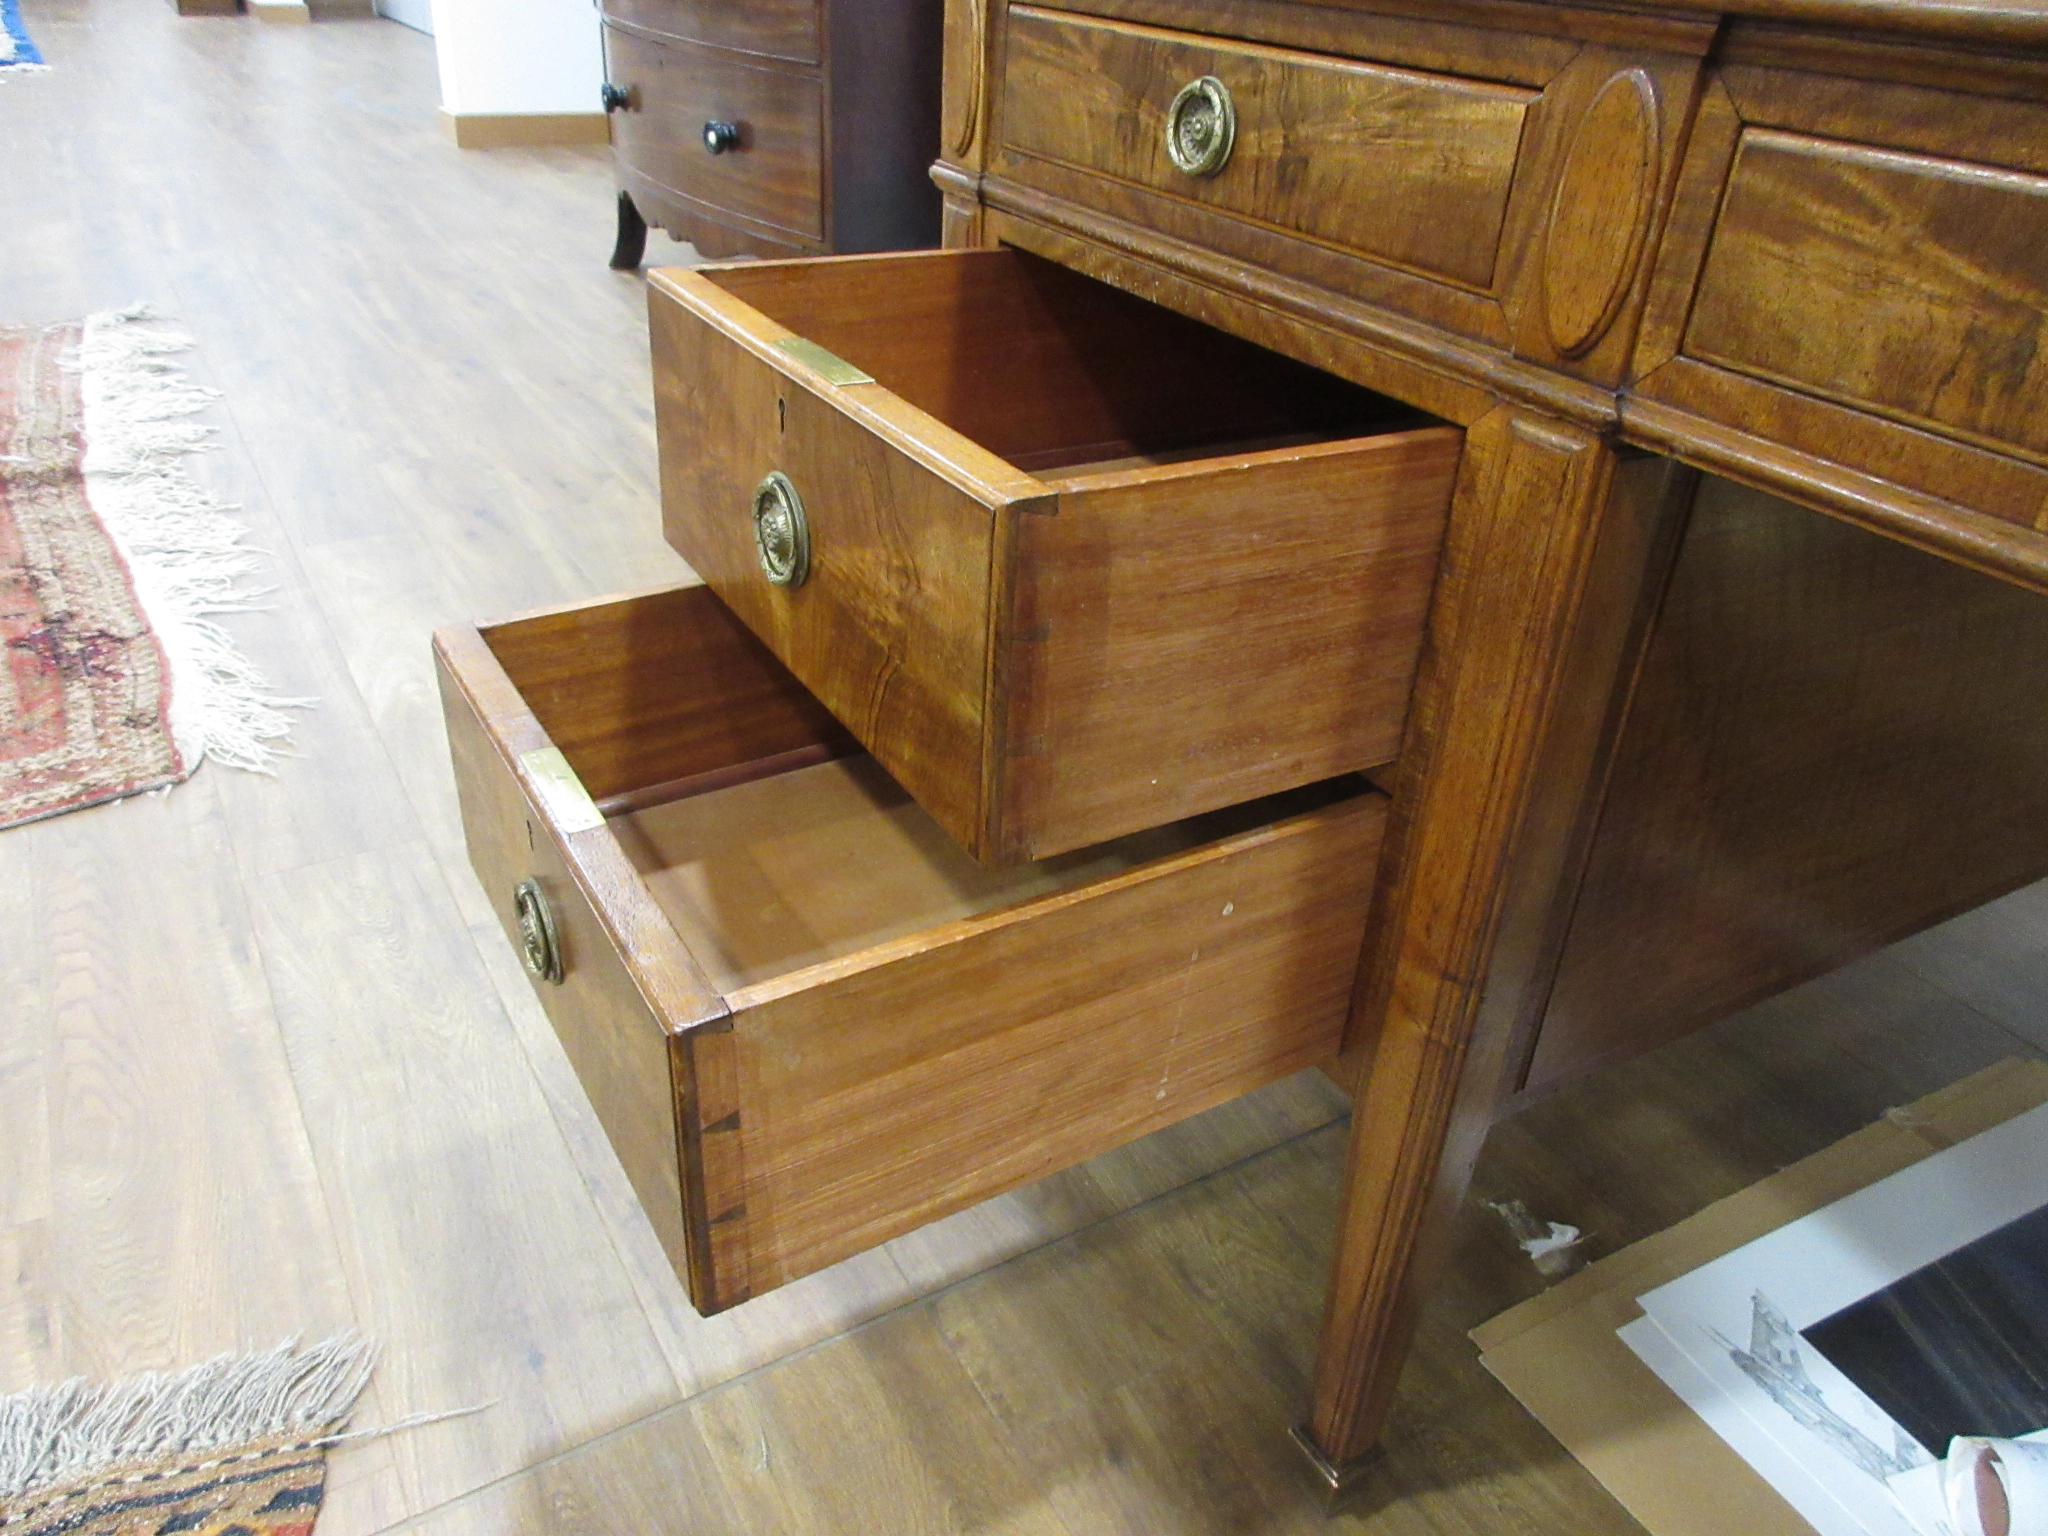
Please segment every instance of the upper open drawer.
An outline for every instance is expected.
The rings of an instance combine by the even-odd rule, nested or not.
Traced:
[[[1359,388],[1019,251],[975,250],[751,264],[654,274],[650,300],[666,535],[695,569],[957,841],[987,863],[1041,857],[1382,762],[1396,755],[1461,436]]]

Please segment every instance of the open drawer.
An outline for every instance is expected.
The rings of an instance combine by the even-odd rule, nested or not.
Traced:
[[[598,603],[436,636],[449,734],[471,858],[653,1223],[701,1311],[712,1313],[923,1224],[1332,1056],[1356,971],[1386,802],[1354,776],[1035,864],[992,872],[973,863],[705,588],[693,586]]]
[[[761,263],[654,273],[650,296],[665,531],[670,543],[951,836],[988,864],[1043,857],[1395,758],[1462,436],[1369,392],[1028,254],[999,248]]]

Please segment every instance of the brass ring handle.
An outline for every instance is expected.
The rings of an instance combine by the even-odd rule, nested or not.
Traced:
[[[553,912],[545,894],[537,880],[529,878],[520,882],[514,891],[514,905],[519,926],[522,952],[526,967],[536,978],[557,984],[564,980],[561,953]]]
[[[1190,176],[1211,177],[1223,170],[1234,148],[1236,125],[1234,105],[1226,87],[1215,76],[1205,76],[1188,83],[1175,96],[1167,112],[1165,127],[1167,154],[1177,168]]]
[[[767,580],[775,585],[793,587],[803,584],[810,571],[810,537],[804,505],[793,483],[779,470],[765,477],[755,492],[752,512],[755,540],[760,563]]]

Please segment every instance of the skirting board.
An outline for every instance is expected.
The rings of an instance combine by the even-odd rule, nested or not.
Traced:
[[[242,9],[240,0],[174,0],[175,13],[181,16],[201,16],[218,17],[239,15]]]
[[[292,24],[309,23],[312,18],[310,9],[304,0],[247,0],[247,9],[249,14],[265,21]]]
[[[439,115],[446,135],[460,148],[481,148],[596,145],[609,143],[609,117],[602,113],[538,114],[455,114],[442,107]]]

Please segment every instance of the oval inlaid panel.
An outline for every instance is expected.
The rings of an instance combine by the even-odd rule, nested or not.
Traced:
[[[980,128],[985,68],[983,0],[961,0],[957,7],[949,7],[946,32],[947,63],[945,73],[947,112],[952,119],[948,140],[955,156],[965,159],[974,147]]]
[[[1601,89],[1578,126],[1566,155],[1554,200],[1544,260],[1546,319],[1552,342],[1567,358],[1588,351],[1606,332],[1617,313],[1641,249],[1652,206],[1659,159],[1660,131],[1656,85],[1646,71],[1634,69],[1613,76]]]

